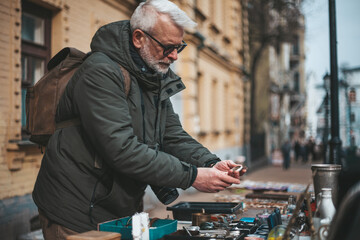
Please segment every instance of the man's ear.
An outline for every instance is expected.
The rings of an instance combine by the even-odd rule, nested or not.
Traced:
[[[136,29],[135,29],[132,34],[132,40],[135,47],[135,48],[140,49],[143,45],[145,41],[144,34],[140,31],[142,30]]]

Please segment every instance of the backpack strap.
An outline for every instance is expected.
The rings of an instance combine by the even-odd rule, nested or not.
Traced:
[[[131,83],[130,75],[128,71],[122,66],[119,63],[119,66],[124,77],[124,85],[126,97],[128,97],[130,91]]]
[[[48,72],[54,68],[67,58],[80,59],[86,60],[84,59],[91,53],[86,54],[83,52],[75,48],[65,47],[67,48],[64,48],[53,57],[50,60],[47,65]]]

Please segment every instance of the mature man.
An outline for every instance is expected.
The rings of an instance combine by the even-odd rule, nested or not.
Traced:
[[[91,43],[91,53],[70,81],[58,105],[56,117],[57,122],[78,118],[82,124],[57,130],[49,141],[42,163],[33,193],[33,198],[39,209],[45,239],[62,239],[69,234],[95,229],[98,223],[112,219],[131,215],[140,210],[145,188],[150,185],[160,188],[179,188],[186,189],[192,186],[202,192],[218,192],[233,184],[239,183],[239,173],[229,170],[237,165],[230,161],[222,161],[190,136],[184,131],[169,99],[173,95],[185,88],[180,78],[169,69],[170,64],[177,60],[179,53],[187,46],[183,40],[184,28],[196,24],[174,4],[166,0],[149,0],[140,4],[129,21],[114,22],[100,28],[94,36]],[[131,84],[130,92],[126,93],[124,79],[126,72],[130,74]],[[119,64],[127,71],[121,70]]]

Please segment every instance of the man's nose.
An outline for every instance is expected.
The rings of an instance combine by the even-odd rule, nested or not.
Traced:
[[[167,56],[170,60],[171,58],[174,62],[175,61],[178,59],[178,54],[177,49],[175,49]]]

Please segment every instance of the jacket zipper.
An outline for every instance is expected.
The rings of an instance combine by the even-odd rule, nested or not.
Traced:
[[[89,218],[91,223],[94,224],[94,222],[92,216],[92,211],[94,207],[95,203],[95,194],[98,183],[100,182],[107,172],[107,170],[100,176],[99,180],[98,178],[93,189],[92,196],[90,201],[89,212]]]
[[[161,87],[160,87],[158,91],[157,95],[154,96],[154,100],[156,108],[156,112],[155,127],[155,133],[156,135],[156,130],[158,127],[159,135],[159,149],[155,149],[161,151],[162,149],[162,145],[161,130],[160,123],[157,122],[160,121],[159,117],[160,109],[159,111],[160,103],[160,95]],[[159,79],[159,85],[161,86],[161,82]]]

